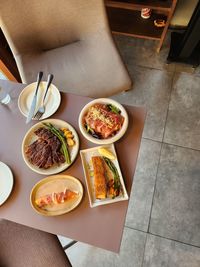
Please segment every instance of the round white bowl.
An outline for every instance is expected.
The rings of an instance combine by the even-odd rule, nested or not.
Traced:
[[[113,143],[120,139],[125,133],[127,129],[128,125],[128,115],[125,109],[121,104],[114,100],[107,98],[100,98],[92,101],[85,105],[81,111],[79,117],[79,127],[82,134],[85,138],[93,143],[102,145],[109,144]],[[105,139],[98,139],[94,137],[89,133],[86,130],[83,124],[83,118],[87,112],[89,108],[95,104],[97,103],[107,104],[111,104],[118,108],[121,112],[121,114],[124,118],[124,122],[121,129],[113,136],[109,138]]]

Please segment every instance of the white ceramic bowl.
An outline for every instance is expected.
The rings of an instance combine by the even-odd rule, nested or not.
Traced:
[[[100,98],[92,101],[85,105],[81,111],[79,117],[79,127],[81,132],[85,138],[93,143],[98,144],[104,145],[105,144],[110,144],[115,142],[121,138],[125,133],[127,129],[128,125],[128,117],[127,113],[125,109],[121,104],[114,100],[107,98]],[[121,114],[124,118],[124,121],[121,129],[113,136],[109,138],[105,139],[99,139],[94,137],[89,133],[86,130],[83,124],[83,119],[87,112],[90,107],[98,103],[107,104],[111,104],[118,108],[121,112]]]

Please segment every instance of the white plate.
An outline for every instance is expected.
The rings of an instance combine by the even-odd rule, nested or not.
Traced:
[[[38,182],[33,188],[31,192],[30,199],[32,207],[36,210],[39,214],[47,216],[55,216],[70,212],[71,211],[77,207],[81,201],[83,196],[83,187],[81,183],[77,178],[67,175],[55,175],[43,179]],[[50,206],[48,209],[42,209],[38,207],[35,203],[35,200],[46,195],[51,194],[54,192],[57,193],[64,191],[66,188],[77,193],[78,194],[75,198],[64,203],[62,203]]]
[[[85,105],[81,112],[79,116],[79,126],[80,130],[84,137],[93,143],[102,145],[109,144],[113,143],[120,139],[125,133],[127,129],[128,125],[128,115],[125,109],[121,104],[114,100],[107,98],[100,98],[92,101]],[[121,114],[124,118],[124,121],[121,129],[112,137],[105,139],[100,139],[94,138],[91,134],[87,132],[83,124],[83,118],[87,112],[89,108],[90,107],[97,103],[106,104],[111,104],[118,108],[121,112]]]
[[[105,145],[83,150],[80,150],[80,154],[81,156],[84,173],[86,182],[89,199],[90,205],[91,208],[96,207],[102,205],[109,204],[121,201],[128,200],[128,195],[125,186],[124,182],[120,168],[117,158],[116,152],[113,144],[109,145]],[[104,147],[108,149],[116,158],[113,160],[111,160],[115,166],[118,172],[120,181],[122,187],[123,195],[120,195],[112,199],[111,198],[107,198],[100,200],[95,198],[94,186],[93,167],[92,168],[91,158],[94,156],[103,156],[98,152],[98,148],[101,148],[99,147]]]
[[[79,150],[79,139],[77,134],[75,130],[71,125],[64,121],[56,119],[48,119],[43,121],[39,122],[30,128],[28,132],[26,134],[23,140],[22,145],[22,152],[23,158],[28,167],[35,172],[41,174],[46,175],[50,175],[58,173],[68,168],[74,161],[75,160]],[[72,133],[74,137],[75,145],[69,149],[70,154],[71,158],[71,164],[64,163],[59,165],[60,166],[55,166],[55,165],[47,169],[43,169],[36,166],[30,163],[25,153],[26,150],[28,146],[32,143],[38,138],[34,133],[37,129],[44,126],[43,123],[49,123],[53,124],[56,128],[68,128]]]
[[[42,120],[49,117],[56,112],[60,104],[61,98],[60,93],[56,86],[52,84],[51,84],[48,91],[45,101],[45,112],[40,119],[41,120]],[[23,89],[23,90],[20,94],[18,100],[18,106],[21,113],[26,117],[27,117],[32,101],[36,86],[36,82],[30,84]],[[45,91],[47,82],[43,81],[44,82],[41,82],[38,90],[36,108],[35,107],[35,112],[38,110],[42,103],[42,101]]]
[[[0,163],[0,205],[1,205],[6,201],[10,194],[12,190],[13,186],[13,175],[10,169],[5,163],[1,162]]]

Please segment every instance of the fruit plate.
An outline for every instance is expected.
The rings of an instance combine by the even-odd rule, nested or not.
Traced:
[[[35,211],[42,215],[47,216],[55,216],[67,213],[71,211],[77,207],[80,203],[82,199],[83,195],[83,187],[80,181],[76,178],[72,176],[59,174],[59,175],[50,176],[39,181],[33,188],[30,195],[30,201],[32,206]],[[66,189],[71,191],[76,193],[74,197],[65,201],[59,201],[61,194]],[[38,206],[36,200],[40,199],[45,197],[50,199],[49,204],[42,207]],[[52,201],[52,197],[54,200],[56,197],[56,201]]]
[[[115,149],[114,144],[109,144],[111,145],[105,145],[83,150],[80,150],[80,152],[84,174],[86,182],[87,190],[89,198],[90,206],[91,208],[96,207],[102,205],[109,204],[121,201],[128,200],[128,195],[125,186],[124,182],[120,168]],[[101,157],[103,160],[103,157],[107,158],[111,156],[109,155],[114,155],[114,159],[110,159],[110,160],[115,167],[117,171],[120,184],[121,192],[118,196],[114,197],[115,198],[110,197],[108,193],[104,199],[98,199],[96,198],[95,189],[95,182],[93,165],[92,161],[92,157],[96,157],[94,156]],[[99,152],[102,148],[109,152],[109,154],[103,153],[103,154]],[[108,179],[106,182],[107,186],[108,184]]]

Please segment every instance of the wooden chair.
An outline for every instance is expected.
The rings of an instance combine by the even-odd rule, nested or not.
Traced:
[[[0,266],[3,267],[56,267],[72,267],[72,266],[60,243],[58,239],[55,235],[31,228],[12,222],[5,220],[0,220]]]
[[[54,74],[54,83],[60,90],[82,95],[93,97],[106,97],[127,90],[131,88],[131,80],[113,40],[108,23],[104,2],[103,0],[78,0],[74,1],[68,0],[45,0],[41,1],[35,0],[30,1],[28,0],[2,0],[0,3],[0,25],[12,51],[18,67],[22,81],[25,83],[30,83],[36,80],[37,73],[41,70],[47,74],[50,73]]]
[[[21,81],[17,67],[11,51],[0,27],[0,72],[8,79],[15,82],[20,81]]]

